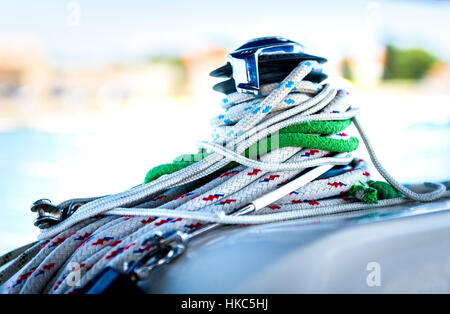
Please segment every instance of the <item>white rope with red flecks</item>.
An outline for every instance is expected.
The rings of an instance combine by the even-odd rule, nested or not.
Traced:
[[[212,121],[216,126],[213,133],[214,143],[201,142],[198,146],[210,149],[215,153],[189,167],[151,182],[118,194],[92,200],[79,208],[73,215],[63,222],[42,232],[39,239],[48,241],[20,271],[14,263],[1,272],[10,274],[13,270],[19,272],[8,284],[9,293],[72,293],[85,284],[107,265],[123,270],[125,261],[136,260],[152,248],[143,241],[156,232],[176,229],[190,232],[206,222],[215,222],[231,224],[246,224],[263,223],[322,215],[401,203],[409,199],[421,201],[433,200],[445,194],[445,186],[435,183],[431,192],[422,194],[414,192],[402,186],[387,173],[378,161],[369,142],[356,117],[357,110],[349,107],[347,92],[334,90],[329,84],[315,84],[302,80],[309,72],[320,69],[320,64],[313,61],[306,61],[299,64],[282,83],[262,86],[262,97],[256,99],[252,96],[235,93],[230,95],[222,102],[232,123],[222,123],[220,117]],[[375,167],[385,179],[407,197],[381,201],[377,204],[364,204],[344,194],[356,183],[368,181],[369,175],[366,162],[354,158],[351,170],[338,176],[313,181],[263,209],[253,216],[226,216],[230,211],[274,190],[307,168],[325,164],[339,164],[339,159],[327,156],[331,152],[299,147],[287,147],[275,149],[256,160],[246,158],[241,155],[251,145],[291,124],[310,121],[340,120],[352,118],[368,150]],[[226,165],[231,161],[236,161],[242,165],[225,172],[203,185],[197,186],[196,180],[208,176]],[[328,137],[343,139],[348,135],[336,134]],[[72,280],[75,274],[81,275],[77,280]]]

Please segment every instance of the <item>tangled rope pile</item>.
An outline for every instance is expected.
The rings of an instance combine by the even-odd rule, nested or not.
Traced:
[[[222,102],[225,112],[213,120],[213,142],[199,142],[200,153],[196,155],[184,155],[172,164],[156,167],[147,174],[146,183],[118,194],[98,198],[69,200],[58,205],[64,207],[73,202],[83,204],[75,213],[60,223],[43,231],[39,236],[40,241],[13,254],[15,259],[0,274],[0,283],[6,282],[13,274],[18,273],[8,284],[9,293],[75,293],[107,265],[123,271],[125,261],[136,260],[153,247],[143,240],[158,231],[176,230],[193,231],[207,222],[233,224],[256,224],[398,204],[409,200],[426,201],[437,199],[447,192],[443,184],[429,184],[431,191],[423,194],[407,189],[392,178],[380,164],[356,116],[358,110],[349,106],[347,91],[333,89],[329,84],[319,84],[303,80],[309,73],[321,71],[321,65],[314,61],[303,61],[280,83],[263,85],[259,97],[236,93],[228,95]],[[346,172],[330,177],[319,178],[252,215],[244,216],[228,216],[230,212],[276,189],[308,168],[326,164],[339,165],[350,164]],[[361,202],[361,190],[353,187],[369,183],[370,176],[366,162],[357,158],[352,160],[333,157],[335,152],[351,152],[357,148],[359,141],[344,131],[352,122],[356,126],[378,171],[402,196],[380,200],[376,203],[368,204]],[[76,270],[81,275],[77,286],[73,286],[69,279]]]

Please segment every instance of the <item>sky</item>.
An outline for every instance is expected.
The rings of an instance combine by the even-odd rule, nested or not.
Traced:
[[[391,42],[403,47],[425,47],[442,59],[450,62],[450,1],[365,1],[361,0],[339,1],[289,1],[285,0],[269,1],[239,1],[235,0],[219,1],[160,1],[146,0],[122,1],[88,0],[71,1],[53,0],[28,1],[22,0],[7,1],[0,0],[0,46],[25,38],[36,41],[46,56],[59,66],[96,66],[114,62],[132,62],[152,55],[167,54],[177,55],[191,53],[210,45],[220,45],[231,49],[251,38],[270,35],[281,35],[298,41],[320,54],[333,57],[339,57],[359,49],[368,38],[381,44]]]

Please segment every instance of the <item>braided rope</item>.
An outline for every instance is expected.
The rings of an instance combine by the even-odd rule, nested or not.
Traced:
[[[329,84],[316,84],[302,80],[312,71],[320,71],[320,64],[314,61],[303,61],[281,83],[262,86],[260,97],[236,93],[226,96],[222,103],[225,113],[213,119],[213,142],[199,142],[199,147],[210,149],[198,161],[179,166],[178,171],[154,178],[149,182],[120,193],[99,198],[85,199],[82,206],[70,217],[61,223],[42,232],[38,239],[49,241],[39,251],[33,246],[33,257],[10,283],[9,293],[74,293],[79,288],[67,280],[75,271],[80,274],[79,286],[84,285],[106,266],[112,266],[120,270],[124,270],[124,262],[136,260],[152,248],[143,241],[156,232],[176,229],[189,232],[208,222],[239,224],[256,224],[344,212],[403,203],[407,198],[384,199],[375,204],[364,204],[346,194],[357,182],[368,182],[370,176],[365,160],[353,159],[350,170],[334,177],[315,180],[264,208],[254,215],[244,216],[230,216],[226,214],[276,189],[295,177],[306,168],[327,164],[342,164],[344,160],[330,157],[330,153],[339,149],[325,150],[329,146],[311,147],[305,140],[292,146],[280,147],[276,137],[277,132],[297,133],[300,127],[310,126],[305,138],[315,137],[325,142],[348,143],[352,138],[344,132],[326,132],[315,134],[312,126],[323,121],[335,121],[345,129],[349,124],[347,119],[352,119],[360,134],[378,171],[395,187],[409,199],[427,201],[442,197],[446,188],[439,184],[428,185],[435,189],[430,193],[418,194],[400,185],[386,172],[377,159],[369,142],[356,117],[358,110],[349,106],[348,95],[345,91],[333,89]],[[264,154],[262,145],[267,137],[271,139],[270,148]],[[248,152],[256,148],[259,159],[252,159]],[[10,274],[18,268],[11,267],[7,269]],[[232,162],[238,162],[238,166],[228,167]],[[74,269],[69,267],[74,263],[79,266]],[[356,149],[354,145],[346,150]],[[98,217],[101,213],[109,216]]]
[[[23,266],[24,266],[38,253],[40,249],[47,241],[38,241],[28,244],[17,249],[2,256],[1,266],[2,266],[12,261],[12,263],[3,269],[0,273],[0,285],[1,285],[11,278],[14,274],[21,270]]]
[[[15,259],[24,252],[37,243],[37,241],[30,243],[18,248],[11,251],[7,253],[0,257],[0,267],[6,264]]]

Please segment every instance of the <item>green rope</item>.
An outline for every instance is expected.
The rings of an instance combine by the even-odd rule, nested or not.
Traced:
[[[194,161],[190,162],[180,162],[179,160],[179,162],[163,164],[155,167],[148,171],[145,177],[144,182],[145,183],[147,183],[157,179],[158,178],[164,175],[173,173],[191,165],[195,163]]]
[[[374,204],[378,203],[377,193],[376,189],[371,187],[360,181],[359,184],[357,184],[353,185],[349,191],[349,194],[354,196],[356,198],[368,204]]]
[[[321,134],[328,135],[340,132],[347,128],[352,122],[350,118],[345,120],[327,121],[312,121],[295,124],[289,126],[279,130],[279,133],[304,133]]]
[[[371,180],[366,184],[360,181],[359,183],[352,186],[349,192],[349,194],[354,196],[358,199],[368,204],[374,204],[378,203],[378,200],[396,198],[405,196],[399,192],[393,187],[389,183],[381,181],[373,181]]]
[[[351,119],[346,120],[330,121],[314,121],[295,124],[279,130],[278,143],[272,143],[274,141],[271,136],[265,139],[260,140],[245,151],[244,155],[248,158],[254,158],[271,151],[273,144],[278,148],[289,147],[305,147],[313,149],[319,149],[334,152],[349,152],[357,149],[359,142],[357,138],[352,137],[347,140],[329,138],[313,134],[321,134],[327,135],[337,133],[345,129],[351,124]],[[176,157],[172,163],[163,164],[155,167],[148,171],[144,180],[144,184],[152,181],[164,175],[170,174],[189,166],[211,154],[202,149],[198,154],[184,154]],[[232,162],[222,169],[231,169],[239,164]],[[314,133],[308,135],[304,133]]]
[[[378,199],[388,199],[400,197],[403,197],[404,195],[395,189],[393,186],[386,182],[382,181],[375,181],[371,180],[367,182],[369,186],[376,189],[378,195]]]
[[[352,137],[347,140],[329,138],[316,135],[296,133],[279,133],[279,140],[277,146],[278,148],[289,147],[305,147],[313,149],[319,149],[334,152],[350,152],[356,150],[358,147],[359,142],[357,138]],[[270,137],[266,140],[264,139],[254,144],[245,151],[245,155],[248,159],[252,155],[260,156],[260,153],[264,154],[271,151],[272,143],[273,141]]]

